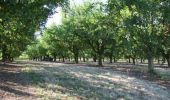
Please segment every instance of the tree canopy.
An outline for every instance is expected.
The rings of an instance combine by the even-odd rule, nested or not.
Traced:
[[[62,24],[57,26],[52,26],[49,28],[45,29],[39,42],[46,51],[42,56],[47,57],[51,57],[55,62],[56,58],[68,59],[74,58],[74,62],[78,63],[78,58],[88,59],[92,57],[94,61],[98,60],[98,65],[102,66],[103,58],[109,58],[111,64],[113,59],[115,63],[116,60],[121,58],[124,59],[132,59],[134,64],[136,63],[136,59],[141,59],[141,63],[144,59],[148,59],[148,67],[151,72],[153,71],[153,60],[163,58],[161,59],[166,59],[170,67],[169,35],[170,33],[169,26],[169,8],[170,2],[167,0],[133,0],[135,1],[127,0],[109,0],[104,3],[99,1],[93,2],[86,2],[81,5],[77,5],[72,7],[68,7],[62,10],[63,15]],[[49,8],[45,7],[44,9]]]
[[[26,45],[27,45],[32,42],[35,38],[34,33],[36,32],[35,31],[39,30],[40,26],[42,27],[45,24],[48,17],[50,15],[54,13],[54,9],[58,6],[64,2],[64,0],[49,0],[51,1],[45,0],[1,0],[0,3],[0,46],[0,50],[2,53],[2,60],[4,61],[8,59],[8,60],[12,60],[13,58],[14,57],[19,56],[23,50],[24,51],[26,49]]]

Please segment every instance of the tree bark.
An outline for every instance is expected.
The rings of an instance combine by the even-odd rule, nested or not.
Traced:
[[[141,63],[143,63],[143,59],[141,57]]]
[[[65,62],[65,58],[66,57],[62,56],[62,62]]]
[[[7,49],[6,45],[3,45],[2,48],[2,62],[6,62],[7,58],[7,52],[6,54],[7,50]]]
[[[147,54],[148,58],[147,56],[148,60],[148,68],[149,72],[153,72],[154,70],[153,57],[152,52],[150,51],[148,51],[148,56]]]
[[[129,63],[131,63],[131,61],[130,56],[128,60],[129,60]]]
[[[135,63],[135,58],[132,58],[133,62],[133,65],[135,65],[136,61]]]
[[[114,59],[114,63],[118,62],[117,61],[115,56]]]
[[[79,49],[75,46],[73,46],[73,52],[76,65],[78,63],[79,63],[78,59],[79,53]]]
[[[103,66],[102,59],[102,54],[99,54],[98,57],[98,64],[99,66]]]
[[[89,58],[87,56],[86,60],[89,61]]]
[[[56,62],[56,55],[54,55],[54,62]]]
[[[97,58],[95,53],[93,56],[93,61],[96,62]]]
[[[83,56],[83,62],[87,61],[86,60],[85,56],[84,58]]]
[[[81,58],[80,56],[80,60],[81,62]]]
[[[170,54],[166,54],[165,57],[167,61],[168,65],[169,68],[170,66]]]
[[[75,53],[74,55],[75,63],[77,64],[79,62],[78,59],[78,53]]]
[[[110,60],[110,63],[112,63],[113,57],[112,55],[109,56]]]
[[[157,62],[159,64],[160,64],[160,60],[158,55]]]

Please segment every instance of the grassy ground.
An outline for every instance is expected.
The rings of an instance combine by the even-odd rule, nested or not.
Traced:
[[[129,73],[132,72],[143,72],[140,74],[144,74],[147,70],[146,68],[138,67],[116,67],[112,68],[110,67],[100,68],[88,66],[84,64],[80,65],[68,64],[57,63],[41,62],[31,62],[21,61],[23,62],[18,62],[14,64],[6,66],[1,65],[0,70],[0,81],[1,79],[0,88],[0,99],[4,100],[15,99],[19,99],[30,100],[34,99],[47,100],[167,100],[170,98],[169,94],[170,92],[167,87],[158,84],[138,77],[135,77],[136,73],[134,75],[125,73],[125,71]],[[169,77],[169,73],[167,70],[159,69],[158,67],[157,71],[159,72],[162,77],[167,76],[161,80],[166,80],[170,79]]]

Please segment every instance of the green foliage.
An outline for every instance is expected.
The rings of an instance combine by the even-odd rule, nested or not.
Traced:
[[[39,29],[40,26],[44,25],[48,16],[54,13],[54,10],[53,10],[56,6],[58,4],[64,1],[62,0],[49,0],[51,1],[45,0],[40,0],[42,1],[36,0],[1,0],[0,3],[0,46],[0,50],[2,50],[2,56],[3,60],[4,60],[15,57],[20,55],[22,51],[23,51],[26,49],[26,45],[30,44],[34,39],[34,32]]]
[[[133,1],[129,0],[108,0],[108,3],[96,2],[86,2],[82,5],[76,6],[71,6],[63,10],[63,16],[62,25],[57,26],[53,26],[49,28],[44,31],[39,43],[47,50],[47,55],[48,55],[54,58],[58,57],[69,58],[74,57],[76,63],[78,63],[78,57],[89,58],[97,58],[98,64],[102,66],[102,59],[105,57],[109,58],[111,63],[113,58],[115,59],[124,58],[132,58],[134,62],[136,58],[137,59],[148,59],[148,66],[151,72],[153,69],[153,61],[154,57],[159,58],[159,56],[166,58],[170,65],[169,32],[169,19],[168,15],[169,9],[169,1],[155,0],[137,0]]]

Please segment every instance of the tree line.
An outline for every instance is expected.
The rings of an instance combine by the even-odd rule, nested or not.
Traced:
[[[102,66],[103,58],[109,58],[112,64],[112,59],[115,63],[117,60],[122,58],[125,59],[132,59],[135,65],[135,59],[141,59],[141,62],[146,59],[148,60],[148,68],[152,73],[154,65],[153,60],[156,59],[163,59],[167,61],[170,68],[170,65],[170,9],[170,0],[109,0],[105,3],[101,2],[86,2],[82,5],[76,6],[69,6],[62,10],[63,15],[62,24],[57,26],[54,25],[44,30],[40,39],[27,47],[27,53],[31,59],[47,60],[46,59],[55,61],[57,57],[65,61],[65,58],[70,59],[74,58],[75,62],[78,63],[80,56],[84,61],[92,57],[94,61],[98,60],[98,65]],[[13,26],[9,20],[10,23],[6,24]],[[14,50],[18,50],[15,47]],[[13,50],[12,48],[8,51]],[[13,21],[18,21],[17,19]],[[36,23],[32,25],[37,25]],[[16,29],[14,27],[14,32]],[[21,30],[19,32],[23,33]],[[19,26],[23,26],[22,24]]]
[[[141,63],[144,59],[148,59],[148,67],[150,71],[153,71],[153,60],[162,58],[167,60],[169,67],[170,65],[170,51],[169,47],[170,41],[170,28],[169,24],[170,20],[169,16],[170,12],[170,2],[167,0],[138,0],[134,1],[128,0],[119,1],[115,0],[110,0],[106,3],[98,2],[92,2],[94,3],[87,2],[82,5],[73,7],[63,11],[63,20],[62,25],[56,26],[54,25],[49,28],[45,29],[39,42],[32,46],[28,47],[28,54],[32,57],[39,57],[48,56],[52,57],[55,61],[56,57],[63,58],[74,58],[76,63],[78,63],[78,57],[87,58],[93,58],[95,62],[98,59],[98,65],[102,66],[102,59],[105,57],[109,58],[111,63],[114,58],[114,62],[116,59],[125,58],[132,58],[135,65],[135,59],[141,59]]]
[[[43,27],[46,22],[46,20],[48,17],[50,15],[54,13],[54,9],[56,6],[66,4],[66,0],[21,0],[0,0],[0,55],[2,59],[3,62],[8,61],[13,61],[13,58],[17,57],[22,54],[23,51],[26,50],[26,46],[31,43],[35,40],[34,32],[37,30],[39,30],[40,27]]]

